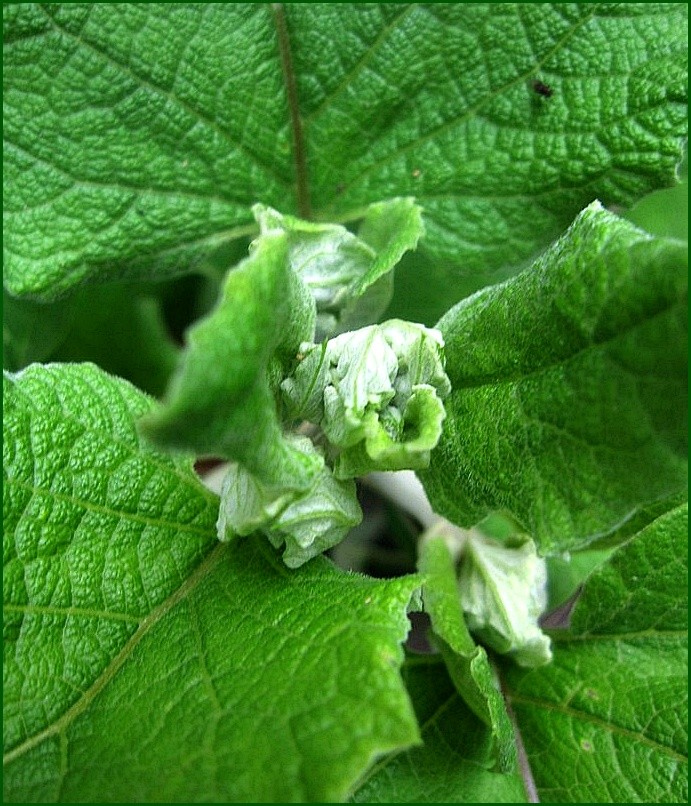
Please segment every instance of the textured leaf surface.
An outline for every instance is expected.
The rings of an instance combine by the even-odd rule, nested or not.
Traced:
[[[542,799],[549,802],[663,802],[684,803],[688,797],[687,729],[688,516],[686,504],[660,517],[615,553],[611,561],[592,574],[574,613],[568,633],[553,633],[556,645],[553,665],[527,673],[507,669],[507,686]]]
[[[579,216],[567,233],[528,270],[498,286],[486,289],[453,308],[438,324],[446,341],[447,370],[454,392],[446,401],[447,417],[442,438],[422,478],[433,505],[441,514],[465,526],[476,522],[489,510],[507,508],[520,520],[544,553],[574,548],[614,529],[644,504],[685,490],[687,482],[687,244],[649,236],[593,204]]]
[[[351,802],[366,803],[454,803],[524,803],[526,799],[522,781],[514,769],[501,773],[496,767],[494,744],[490,729],[474,715],[460,697],[441,663],[425,657],[411,656],[404,667],[404,678],[411,695],[421,727],[422,747],[384,758],[371,769],[356,786],[351,797]]]
[[[133,423],[152,403],[131,387],[88,365],[63,367],[32,368],[5,380],[4,500],[5,612],[4,700],[5,800],[86,802],[335,800],[343,797],[375,755],[414,744],[418,735],[413,712],[398,672],[407,625],[406,606],[419,581],[413,577],[381,582],[338,571],[324,559],[289,574],[273,551],[254,538],[219,547],[215,539],[216,497],[202,489],[186,461],[160,456],[142,443]]]
[[[288,5],[278,9],[268,4],[125,4],[7,5],[4,9],[6,280],[13,293],[51,297],[84,280],[154,277],[189,271],[223,241],[252,230],[251,205],[256,202],[329,221],[355,219],[367,204],[396,196],[416,196],[425,207],[428,236],[423,246],[431,271],[421,273],[412,262],[405,278],[409,299],[424,299],[441,314],[447,303],[515,266],[549,242],[593,198],[626,206],[652,188],[671,183],[687,118],[687,4],[486,4],[466,8],[453,4]],[[549,99],[534,91],[536,79],[552,88]]]

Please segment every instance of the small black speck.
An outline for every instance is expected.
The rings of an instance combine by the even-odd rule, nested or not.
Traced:
[[[552,97],[553,93],[553,89],[548,85],[542,81],[536,79],[533,83],[533,88],[536,93],[544,98],[548,98]]]

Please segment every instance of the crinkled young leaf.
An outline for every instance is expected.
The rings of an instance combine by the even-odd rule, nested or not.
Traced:
[[[509,509],[534,538],[542,554],[582,546],[615,529],[640,507],[687,489],[687,245],[680,242],[650,236],[593,204],[579,216],[567,233],[530,268],[501,285],[482,291],[455,307],[438,323],[446,343],[447,370],[454,390],[446,402],[447,418],[442,437],[422,478],[434,507],[451,520],[470,526],[491,509]]]
[[[670,184],[687,124],[687,4],[476,4],[469,10],[458,4],[368,4],[364,6],[291,4],[279,9],[268,4],[21,4],[4,6],[4,93],[6,282],[13,293],[52,297],[81,282],[159,277],[194,270],[220,243],[254,229],[250,206],[255,202],[329,221],[353,219],[374,201],[414,195],[425,208],[428,235],[421,247],[427,270],[411,261],[399,286],[404,317],[420,321],[420,305],[441,313],[447,303],[509,271],[552,240],[593,197],[625,206],[654,188]],[[551,86],[553,96],[544,99],[533,89],[536,78]]]
[[[688,798],[687,721],[688,673],[688,508],[686,504],[661,516],[613,554],[612,560],[593,573],[573,613],[570,631],[554,631],[555,651],[552,665],[528,672],[507,668],[505,685],[519,724],[541,799],[552,802],[684,803]]]
[[[468,708],[455,689],[442,663],[434,658],[422,656],[409,656],[403,668],[404,679],[412,698],[421,729],[422,747],[385,757],[373,766],[353,790],[349,801],[360,803],[526,803],[525,787],[514,765],[506,771],[497,770],[495,747],[490,730]]]
[[[449,395],[450,387],[444,368],[443,342],[438,332],[417,324],[391,319],[385,323],[342,334],[321,345],[303,345],[300,350],[304,356],[292,375],[281,384],[287,411],[293,418],[307,418],[321,427],[335,455],[334,472],[337,478],[349,478],[375,470],[415,469],[427,466],[431,449],[437,444],[445,414],[441,399]]]
[[[219,540],[224,541],[261,529],[277,549],[285,544],[284,561],[288,567],[295,568],[337,544],[345,537],[349,530],[362,521],[362,512],[357,500],[355,484],[352,480],[339,480],[335,478],[310,440],[303,437],[292,437],[289,442],[296,450],[314,457],[321,466],[312,485],[297,498],[285,496],[277,499],[267,492],[261,483],[239,464],[232,463],[223,482],[218,528]]]
[[[534,667],[548,663],[552,657],[549,639],[538,626],[538,620],[547,606],[547,572],[544,559],[538,557],[533,542],[528,538],[518,545],[505,545],[473,530],[468,536],[463,549],[458,585],[461,607],[465,614],[468,627],[479,635],[490,646],[501,654],[507,654],[521,666]]]
[[[4,380],[4,798],[6,802],[241,802],[326,801],[343,799],[376,755],[409,747],[419,739],[414,715],[397,669],[404,657],[400,645],[408,630],[406,607],[420,580],[412,576],[381,582],[340,571],[323,559],[290,573],[263,540],[219,545],[214,530],[218,499],[203,488],[187,460],[157,453],[140,438],[135,423],[153,402],[128,384],[88,365],[31,367]]]
[[[316,303],[317,317],[317,340],[372,323],[382,314],[390,301],[393,285],[391,271],[405,252],[416,247],[423,230],[421,211],[409,197],[370,205],[367,209],[357,237],[340,225],[314,223],[286,215],[260,204],[254,205],[253,210],[262,234],[269,232],[284,232],[287,238],[289,263],[295,273],[309,289]]]
[[[298,321],[291,319],[294,284],[288,263],[285,235],[273,233],[256,241],[249,257],[228,274],[221,299],[209,316],[194,325],[187,333],[187,348],[169,389],[166,404],[142,421],[143,432],[160,445],[192,450],[200,454],[220,455],[242,463],[276,499],[293,496],[309,487],[319,470],[319,464],[314,458],[294,449],[282,434],[269,381],[270,363],[277,353],[295,351],[302,337],[313,332],[313,319],[309,315]]]

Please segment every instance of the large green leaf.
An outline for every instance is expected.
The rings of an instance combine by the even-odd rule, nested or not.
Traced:
[[[377,754],[408,747],[419,739],[415,718],[397,669],[403,660],[400,644],[407,631],[406,607],[419,582],[414,576],[382,582],[339,571],[322,558],[290,573],[263,539],[251,538],[221,546],[215,540],[216,497],[202,488],[186,460],[159,455],[140,439],[134,423],[153,404],[130,386],[88,365],[52,365],[5,377],[4,414],[4,609],[4,781],[6,801],[125,802],[159,801],[321,801],[342,799]]]
[[[427,299],[428,316],[491,278],[497,279],[550,241],[593,197],[625,206],[655,187],[671,184],[686,123],[687,4],[410,4],[121,4],[9,4],[4,7],[6,283],[13,293],[50,298],[81,282],[161,276],[190,271],[221,243],[253,230],[250,205],[257,200],[283,211],[331,221],[356,219],[367,204],[396,196],[416,196],[425,207],[428,235],[421,258],[432,258],[423,274],[413,260],[402,277],[405,300]],[[549,98],[534,89],[538,79],[552,90]]]
[[[477,522],[489,510],[507,508],[520,520],[544,553],[578,547],[616,528],[643,505],[687,489],[687,244],[647,235],[594,203],[577,218],[570,230],[529,269],[502,284],[484,290],[453,308],[439,323],[446,342],[447,370],[454,392],[446,401],[447,421],[429,470],[421,474],[433,505],[441,513],[465,526]]]
[[[684,505],[660,517],[615,553],[611,562],[592,574],[573,615],[569,632],[553,632],[556,647],[553,665],[526,673],[513,668],[506,671],[507,694],[516,714],[541,798],[551,802],[685,803],[688,798],[687,723],[688,670],[687,665],[688,597],[688,506]]]
[[[421,656],[410,656],[403,668],[404,679],[410,692],[421,727],[422,747],[387,756],[372,767],[353,789],[350,801],[360,803],[521,803],[526,802],[524,785],[514,763],[512,769],[501,771],[496,764],[496,749],[491,730],[472,713],[459,695],[438,658]]]

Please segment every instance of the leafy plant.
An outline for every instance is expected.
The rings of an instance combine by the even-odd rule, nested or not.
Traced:
[[[6,5],[4,9],[4,797],[7,802],[320,802],[682,802],[686,801],[687,481],[687,239],[682,154],[687,118],[687,5],[686,4],[128,4]]]

